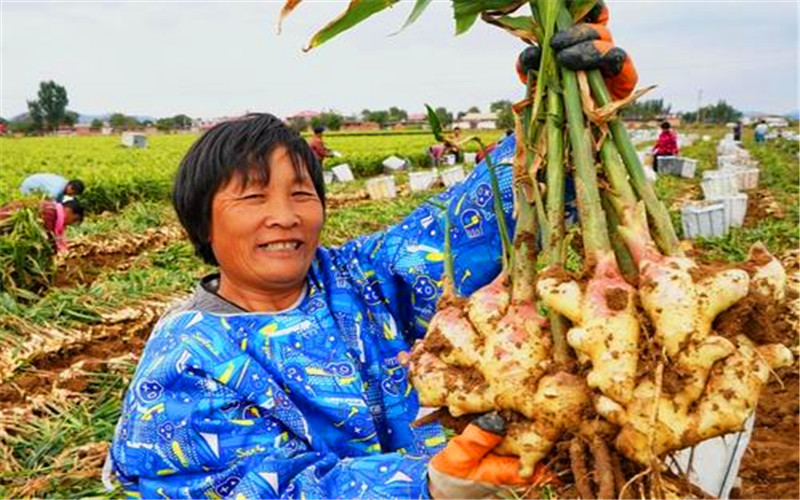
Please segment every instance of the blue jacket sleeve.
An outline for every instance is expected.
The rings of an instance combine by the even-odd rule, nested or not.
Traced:
[[[364,280],[368,284],[364,293],[377,295],[391,311],[409,341],[423,336],[442,290],[445,213],[439,206],[446,206],[451,228],[451,243],[453,251],[456,286],[460,294],[468,295],[490,282],[501,270],[502,243],[493,206],[494,201],[487,164],[484,159],[465,180],[423,204],[401,222],[383,231],[352,240],[334,250],[341,264],[347,267],[351,274]],[[508,229],[513,235],[514,221],[512,217],[513,195],[511,166],[515,145],[513,136],[508,138],[490,153],[499,180],[502,202]]]
[[[164,325],[154,331],[123,403],[123,413],[116,430],[111,452],[113,468],[129,498],[338,498],[427,498],[427,457],[396,452],[343,458],[321,442],[312,445],[313,429],[308,429],[291,400],[266,369],[245,355],[230,359],[218,343],[210,344],[196,335],[164,336]],[[260,382],[259,390],[244,394],[232,380],[245,375]]]

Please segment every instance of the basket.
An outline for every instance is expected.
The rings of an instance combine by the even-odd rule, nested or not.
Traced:
[[[366,180],[366,188],[370,198],[374,200],[395,198],[397,193],[394,177],[392,176],[380,176]]]
[[[441,173],[442,180],[444,184],[448,188],[464,180],[465,178],[465,174],[462,166],[459,165],[442,170]]]
[[[684,235],[686,238],[693,239],[699,237],[709,238],[723,236],[727,231],[724,203],[717,201],[703,201],[699,202],[692,202],[686,205],[682,209],[681,216]]]
[[[423,191],[431,189],[436,182],[439,173],[435,170],[428,170],[426,171],[419,171],[409,172],[409,178],[410,190],[413,192]]]
[[[709,200],[722,198],[739,192],[739,181],[735,172],[727,170],[710,170],[703,173],[703,179],[701,182],[701,187],[705,198]]]
[[[738,227],[736,228],[742,227],[747,210],[748,195],[745,193],[737,193],[712,200],[715,201],[722,202],[724,206],[725,216],[725,223],[727,228]]]

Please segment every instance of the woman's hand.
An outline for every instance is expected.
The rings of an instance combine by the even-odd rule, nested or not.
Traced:
[[[624,50],[614,45],[612,37],[606,26],[609,16],[607,7],[601,0],[584,18],[582,23],[578,23],[566,30],[557,33],[552,37],[550,46],[556,51],[556,57],[561,65],[573,71],[598,69],[602,72],[613,98],[620,99],[626,97],[632,92],[638,81],[638,75],[631,59]]]
[[[528,478],[521,477],[518,472],[520,465],[517,457],[495,455],[492,451],[503,439],[505,432],[505,421],[495,411],[479,417],[467,426],[461,434],[451,440],[446,448],[433,457],[428,467],[429,489],[432,498],[438,499],[473,498],[487,498],[495,495],[503,489],[557,481],[557,477],[539,463],[533,475]]]

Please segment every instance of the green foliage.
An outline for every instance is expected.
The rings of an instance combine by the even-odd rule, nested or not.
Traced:
[[[24,290],[36,293],[49,287],[54,275],[54,248],[50,238],[42,224],[38,206],[28,205],[15,210],[6,218],[0,221],[0,283],[3,291],[17,296]]]
[[[40,130],[53,131],[57,129],[59,125],[63,123],[66,117],[66,107],[69,102],[66,89],[52,80],[40,82],[37,98],[37,100],[27,102],[30,117],[35,129]]]
[[[96,119],[93,119],[90,125],[90,129],[93,131],[98,131],[102,129],[103,125],[103,121],[98,118],[94,118]]]
[[[507,100],[501,100],[491,103],[490,108],[491,112],[497,113],[497,119],[496,124],[499,129],[514,129],[515,125],[511,101]]]
[[[691,122],[699,122],[707,124],[723,124],[738,120],[742,117],[742,113],[729,104],[725,100],[720,100],[715,104],[702,107],[696,112],[689,112],[681,114],[682,121]]]
[[[344,118],[338,113],[332,111],[328,111],[322,113],[318,116],[311,119],[311,125],[312,127],[322,126],[329,130],[336,131],[340,129]]]
[[[621,115],[624,118],[645,121],[654,120],[669,115],[671,109],[671,105],[665,105],[663,99],[650,99],[652,100],[635,101],[622,108]]]

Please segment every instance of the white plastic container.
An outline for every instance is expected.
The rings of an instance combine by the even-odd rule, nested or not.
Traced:
[[[395,181],[393,176],[387,176],[380,176],[369,179],[366,182],[366,188],[371,199],[375,200],[382,199],[388,199],[395,198],[397,194]]]
[[[382,164],[386,170],[392,172],[404,169],[409,164],[406,160],[393,155],[392,155],[383,160]]]
[[[727,228],[736,227],[742,227],[747,210],[748,195],[745,193],[736,193],[738,194],[729,195],[710,201],[718,201],[723,203],[725,212],[725,223]]]
[[[450,165],[451,166],[455,165],[456,161],[457,158],[455,154],[448,154],[443,157],[443,160],[446,165]]]
[[[352,171],[349,164],[343,164],[337,165],[331,168],[336,179],[340,182],[350,182],[354,180],[354,175],[353,177]]]
[[[682,163],[681,159],[676,156],[660,156],[656,158],[655,165],[657,173],[661,174],[674,175],[678,176],[681,175]]]
[[[688,158],[684,158],[680,157],[681,163],[680,176],[686,178],[694,178],[698,162],[698,160]]]
[[[739,190],[748,190],[757,188],[758,184],[759,172],[759,168],[746,168],[734,170],[737,180]]]
[[[727,170],[708,170],[703,173],[703,179],[701,182],[701,187],[705,198],[709,200],[720,198],[738,193],[739,189],[739,182],[735,172]]]
[[[438,177],[438,173],[435,169],[433,170],[417,171],[409,172],[409,179],[410,189],[412,192],[423,191],[431,189],[436,182]]]
[[[708,238],[722,236],[727,232],[724,203],[717,201],[701,201],[697,202],[691,202],[683,206],[681,214],[684,236],[689,239],[700,237]]]
[[[445,186],[446,187],[450,187],[464,180],[465,179],[465,175],[462,165],[452,167],[448,168],[441,171],[441,177]]]
[[[475,164],[476,162],[476,158],[477,154],[475,153],[465,152],[464,155],[464,163],[467,164]]]
[[[330,184],[334,182],[334,173],[330,171],[323,171],[323,174],[324,182],[326,185]]]

